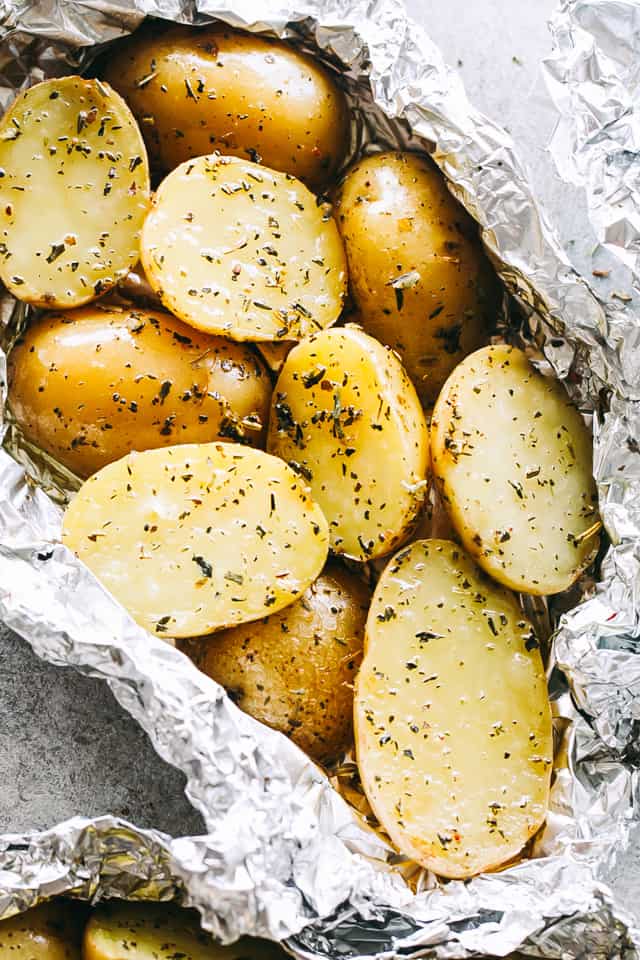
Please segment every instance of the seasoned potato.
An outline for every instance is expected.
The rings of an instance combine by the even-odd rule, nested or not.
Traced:
[[[166,173],[188,159],[215,151],[251,160],[295,176],[314,188],[328,182],[343,158],[349,143],[349,119],[345,98],[331,76],[316,60],[279,41],[236,31],[218,23],[197,30],[180,26],[154,32],[144,29],[112,51],[104,76],[126,99],[140,123],[151,155],[161,173]]]
[[[234,158],[212,155],[197,158],[178,167],[161,183],[142,233],[142,263],[149,281],[167,308],[196,328],[242,340],[297,340],[338,320],[346,290],[346,261],[337,226],[304,185],[289,176]]]
[[[468,357],[451,375],[435,406],[431,430],[433,471],[452,523],[464,545],[482,567],[498,581],[514,589],[533,594],[552,594],[567,589],[594,558],[598,548],[600,523],[597,510],[597,494],[592,472],[592,446],[589,431],[560,383],[537,373],[523,352],[507,345],[489,346]]]
[[[374,812],[400,851],[443,877],[464,878],[499,866],[518,854],[546,817],[552,761],[551,717],[542,662],[532,625],[525,619],[513,594],[489,581],[459,546],[444,540],[422,540],[399,552],[389,563],[376,588],[367,622],[364,661],[356,681],[355,726],[357,759],[363,785]]]
[[[204,672],[223,685],[241,708],[262,722],[286,734],[315,760],[325,762],[337,758],[348,746],[352,737],[353,683],[361,658],[364,629],[370,598],[369,590],[357,577],[337,566],[328,567],[294,604],[260,621],[236,627],[215,635],[205,643],[198,664]]]
[[[139,255],[139,235],[149,202],[149,171],[144,143],[129,108],[117,93],[98,81],[69,76],[43,82],[21,93],[0,122],[0,278],[15,297],[39,306],[65,308],[86,304],[115,284],[136,262]]]
[[[132,454],[103,468],[84,484],[64,515],[62,538],[141,626],[164,637],[191,637],[261,617],[291,604],[321,572],[328,550],[327,520],[294,473],[283,462],[261,451],[229,443],[181,445]]]
[[[493,270],[483,252],[474,223],[448,191],[443,176],[430,160],[410,153],[383,153],[364,158],[349,171],[337,198],[336,217],[347,251],[351,289],[360,314],[359,321],[367,332],[397,351],[425,406],[431,406],[445,380],[462,358],[487,340],[489,328],[494,324],[499,302],[498,286]]]
[[[84,911],[81,905],[59,900],[55,902],[48,902],[22,913],[0,921],[0,960],[80,960],[80,949]]]
[[[184,443],[227,439],[259,446],[264,442],[271,391],[270,375],[251,347],[197,332],[165,313],[93,305],[70,312],[44,315],[29,327],[10,355],[9,404],[26,437],[83,478],[132,451]]]
[[[228,947],[215,942],[210,935],[200,929],[197,913],[179,908],[171,903],[137,903],[112,901],[100,904],[94,911],[85,931],[83,947],[83,960],[269,960],[278,960],[285,957],[284,951],[276,943],[248,938],[243,938]]]
[[[365,561],[388,553],[402,541],[418,514],[427,489],[428,437],[425,420],[415,391],[396,356],[358,328],[349,326],[325,331],[300,343],[288,356],[274,389],[268,436],[268,449],[288,462],[306,481],[328,520],[333,551]]]

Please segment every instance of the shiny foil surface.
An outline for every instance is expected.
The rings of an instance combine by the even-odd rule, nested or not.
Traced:
[[[5,107],[18,89],[51,75],[80,71],[110,41],[133,30],[146,15],[199,24],[217,17],[237,26],[285,37],[322,57],[340,72],[355,111],[353,152],[370,142],[430,150],[459,198],[482,227],[484,241],[511,296],[510,331],[563,380],[594,423],[595,465],[603,520],[611,543],[597,576],[534,616],[557,625],[549,673],[558,744],[549,818],[526,859],[499,873],[444,884],[405,861],[365,824],[324,775],[291,742],[237,710],[218,685],[199,672],[182,653],[141,630],[59,541],[61,507],[71,484],[53,465],[22,445],[11,423],[5,424],[5,449],[0,452],[0,616],[44,658],[105,679],[120,703],[138,720],[163,758],[186,773],[188,797],[205,819],[207,836],[174,838],[105,817],[92,821],[76,818],[38,835],[0,837],[0,917],[57,894],[165,899],[177,895],[201,911],[205,926],[226,942],[246,933],[282,940],[297,957],[423,956],[437,958],[504,956],[515,950],[527,957],[602,960],[631,960],[640,956],[640,682],[637,612],[640,581],[640,386],[634,316],[620,305],[602,304],[572,269],[537,205],[508,135],[470,106],[461,83],[419,26],[409,21],[399,0],[261,0],[18,0],[0,5],[0,100]],[[24,309],[5,296],[1,312],[6,347],[22,322]],[[633,8],[631,2],[570,4],[570,8]],[[615,21],[602,18],[606,42]]]

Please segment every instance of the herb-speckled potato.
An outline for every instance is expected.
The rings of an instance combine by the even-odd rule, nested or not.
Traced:
[[[268,449],[288,462],[307,482],[329,523],[333,551],[366,561],[391,552],[406,536],[418,513],[426,493],[428,465],[428,431],[416,392],[395,354],[355,326],[327,330],[300,343],[289,353],[274,389],[268,436]]]
[[[73,75],[42,82],[20,94],[0,121],[0,278],[15,297],[41,307],[67,308],[86,304],[117,283],[139,259],[139,234],[149,205],[149,173],[146,152],[138,126],[124,100],[105,84]]]
[[[485,571],[509,588],[533,594],[553,594],[567,589],[594,558],[599,544],[600,523],[597,506],[597,493],[593,476],[591,435],[560,382],[537,373],[522,351],[506,345],[485,347],[467,358],[450,376],[435,405],[431,428],[432,466],[445,507],[463,544]]]
[[[291,604],[322,571],[329,547],[326,519],[297,476],[283,462],[263,452],[231,443],[188,444],[135,453],[107,466],[86,481],[69,506],[63,520],[63,543],[72,549],[139,624],[153,633],[167,637],[191,637],[259,618]]]
[[[367,622],[364,660],[356,681],[355,706],[356,753],[362,783],[374,813],[400,851],[443,877],[464,878],[496,868],[518,855],[546,817],[553,754],[550,710],[542,661],[533,628],[523,615],[515,597],[484,575],[459,546],[444,540],[422,540],[399,552],[388,564],[376,588]]]
[[[271,392],[269,373],[252,347],[195,331],[166,313],[94,305],[66,313],[46,314],[31,324],[10,355],[9,380],[9,405],[25,436],[82,478],[134,450],[223,439],[259,446],[264,442]]]
[[[349,118],[345,99],[330,73],[315,60],[280,41],[240,32],[220,24],[197,29],[179,26],[166,30],[143,30],[111,51],[105,77],[126,99],[140,123],[153,163],[164,174],[188,159],[216,151],[259,162],[294,176],[316,189],[329,180],[344,156],[349,143]]]
[[[84,910],[82,905],[59,900],[55,902],[48,902],[7,919],[0,920],[0,960],[80,960],[81,953],[82,921]]]
[[[166,307],[194,327],[240,340],[267,341],[296,340],[334,323],[340,315],[346,291],[346,258],[335,221],[303,184],[292,177],[235,157],[201,156],[178,167],[160,184],[142,232],[141,258],[146,276]]]
[[[99,905],[93,912],[85,931],[83,947],[83,960],[278,960],[285,957],[284,950],[274,943],[244,937],[230,946],[222,946],[200,928],[197,913],[180,908],[170,903],[140,903],[113,901]]]
[[[335,213],[347,253],[351,291],[360,314],[359,321],[367,332],[397,351],[425,406],[431,406],[449,373],[468,353],[482,345],[495,321],[499,302],[498,287],[494,272],[483,252],[475,224],[449,192],[442,174],[430,160],[410,153],[382,153],[365,158],[350,169],[338,194]]]
[[[353,683],[361,659],[364,629],[370,598],[369,589],[354,575],[335,565],[330,565],[294,604],[262,620],[223,631],[206,641],[198,665],[206,673],[225,687],[239,707],[262,722],[286,734],[316,761],[327,762],[340,756],[352,741]]]

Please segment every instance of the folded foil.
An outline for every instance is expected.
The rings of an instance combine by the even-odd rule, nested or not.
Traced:
[[[629,960],[640,956],[640,654],[637,595],[640,585],[640,386],[634,313],[613,302],[601,303],[572,269],[540,211],[508,135],[469,105],[457,74],[450,71],[422,29],[408,19],[398,0],[260,0],[18,0],[0,3],[0,101],[5,107],[19,89],[45,77],[82,70],[106,43],[133,30],[148,15],[201,25],[216,17],[238,26],[287,38],[320,56],[341,72],[358,117],[354,148],[369,142],[429,149],[458,197],[482,227],[484,242],[512,297],[511,334],[532,347],[593,417],[596,476],[603,520],[611,545],[601,564],[599,583],[585,582],[570,612],[564,597],[549,610],[556,630],[549,673],[558,744],[549,819],[525,859],[502,872],[447,884],[411,867],[362,821],[324,775],[291,742],[237,710],[218,685],[197,671],[182,653],[142,631],[59,541],[61,479],[18,441],[9,423],[0,458],[0,616],[45,659],[106,680],[117,699],[141,723],[161,757],[186,773],[188,798],[205,819],[206,836],[174,838],[106,817],[91,821],[77,818],[39,834],[0,836],[0,916],[10,915],[52,895],[165,899],[177,896],[201,911],[204,925],[225,942],[247,933],[285,941],[293,955],[361,958],[380,954],[448,958],[520,955],[543,958]],[[626,60],[606,61],[608,89],[624,92],[638,33],[632,33],[634,3],[583,1],[564,7],[561,36],[570,35],[572,13],[593,8],[603,44],[610,48],[626,29]],[[589,97],[603,60],[583,47],[584,75],[574,79],[572,109],[584,109],[583,127],[609,116],[606,96],[597,116]],[[597,189],[615,197],[610,171],[602,188],[604,169],[582,151],[579,160]],[[634,183],[625,181],[629,194],[622,232],[629,252],[636,240]],[[24,312],[5,296],[0,314],[8,343]],[[576,54],[569,41],[554,63],[559,76]],[[628,148],[634,150],[634,125],[629,122]],[[569,141],[578,156],[580,135]]]

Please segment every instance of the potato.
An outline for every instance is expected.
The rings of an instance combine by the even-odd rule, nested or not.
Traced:
[[[178,167],[161,183],[142,233],[141,261],[150,283],[168,309],[196,328],[242,340],[297,340],[338,320],[346,290],[346,259],[335,221],[318,206],[315,197],[296,179],[239,159],[212,155],[197,158]]]
[[[285,459],[308,483],[329,522],[332,551],[366,561],[391,552],[410,530],[427,492],[428,438],[425,420],[416,393],[396,356],[355,326],[326,330],[298,344],[288,356],[274,389],[267,444],[269,451]]]
[[[89,302],[114,285],[136,262],[139,255],[139,235],[149,202],[149,172],[145,147],[133,115],[119,95],[101,82],[70,76],[42,82],[20,94],[0,122],[0,278],[15,297],[38,306],[68,308]]]
[[[441,173],[430,160],[410,153],[384,153],[366,157],[349,170],[337,197],[336,216],[347,254],[351,289],[365,331],[397,351],[425,406],[431,406],[446,378],[463,357],[484,343],[495,321],[499,303],[499,290],[493,269],[483,253],[475,224],[452,196]]]
[[[270,341],[264,341],[255,345],[265,362],[273,374],[279,374],[290,351],[295,344],[295,341],[282,341],[278,342]]]
[[[356,753],[362,784],[376,816],[400,851],[441,876],[462,879],[498,867],[517,855],[545,820],[552,764],[551,716],[539,647],[531,624],[524,617],[514,596],[485,577],[460,547],[448,541],[422,540],[399,552],[389,563],[376,588],[366,626],[365,657],[356,681],[355,714]]]
[[[566,590],[594,558],[598,548],[600,523],[597,508],[597,493],[592,473],[592,446],[589,431],[560,383],[537,372],[522,351],[505,345],[486,347],[467,358],[451,375],[434,408],[431,431],[433,469],[446,509],[463,544],[486,572],[508,587],[527,593],[546,595]]]
[[[286,734],[313,758],[322,763],[338,758],[348,747],[352,738],[353,683],[361,658],[364,629],[370,598],[370,591],[355,575],[331,564],[294,604],[262,620],[223,631],[205,642],[198,664],[202,670],[225,687],[239,707],[262,722]]]
[[[163,637],[192,637],[264,616],[291,604],[321,572],[328,550],[328,530],[324,516],[294,472],[277,459],[261,451],[230,443],[180,445],[132,454],[103,468],[83,485],[64,515],[62,540],[80,558],[141,626]]]
[[[210,935],[200,929],[197,914],[180,908],[170,903],[137,903],[112,901],[100,904],[94,911],[84,933],[83,960],[269,960],[277,960],[286,956],[278,944],[244,937],[230,946],[223,946],[215,942]]]
[[[188,159],[215,151],[255,161],[293,175],[314,188],[328,182],[342,160],[349,145],[349,118],[345,98],[332,76],[317,60],[279,41],[236,31],[220,23],[196,29],[178,26],[162,31],[145,29],[112,50],[104,76],[124,96],[140,123],[152,158],[160,172],[166,173]]]
[[[252,347],[194,331],[166,313],[92,305],[68,313],[46,314],[30,325],[10,355],[9,404],[26,437],[83,478],[132,451],[184,443],[228,439],[253,445],[263,445],[272,386],[268,372]]]
[[[0,921],[0,960],[80,960],[80,950],[84,910],[81,905],[59,900],[55,902],[47,902],[21,913]]]

